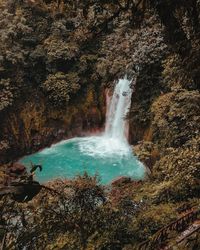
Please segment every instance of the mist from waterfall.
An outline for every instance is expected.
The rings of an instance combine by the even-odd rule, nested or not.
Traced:
[[[126,119],[125,119],[127,115],[130,108],[132,94],[131,81],[124,77],[123,79],[119,79],[114,89],[112,97],[107,98],[107,106],[106,119],[105,132],[100,136],[96,136],[83,138],[83,140],[80,144],[80,150],[84,153],[89,154],[94,156],[97,155],[104,157],[117,155],[118,157],[122,157],[126,155],[130,154],[131,149],[128,143],[127,138],[127,133],[128,123]]]
[[[126,77],[118,81],[115,87],[112,95],[108,95],[107,102],[107,118],[104,133],[97,136],[81,137],[77,137],[62,141],[32,155],[27,156],[21,159],[21,163],[25,164],[28,168],[30,161],[36,164],[40,163],[43,167],[43,171],[37,174],[38,180],[43,182],[56,178],[73,178],[79,174],[83,174],[85,171],[90,175],[98,174],[103,184],[108,184],[114,179],[120,176],[128,176],[136,180],[140,180],[144,178],[145,174],[145,169],[142,163],[138,161],[136,157],[133,154],[132,149],[128,142],[127,137],[128,120],[125,119],[130,109],[132,92],[131,83]]]

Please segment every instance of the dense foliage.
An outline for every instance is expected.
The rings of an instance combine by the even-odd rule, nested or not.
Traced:
[[[49,75],[47,79],[43,84],[42,86],[44,90],[45,91],[46,91],[50,100],[56,105],[60,105],[60,106],[68,102],[70,98],[70,93],[76,92],[80,85],[78,84],[79,80],[78,76],[74,73],[73,75],[71,72],[70,76],[68,73],[68,75],[61,72],[59,72],[54,75]]]
[[[47,0],[0,0],[0,6],[0,162],[8,162],[22,155],[36,150],[68,135],[76,134],[91,124],[96,128],[103,123],[105,115],[104,91],[106,87],[112,87],[114,80],[126,74],[133,79],[133,92],[131,109],[128,117],[130,125],[130,142],[135,144],[134,151],[138,156],[151,170],[150,178],[140,183],[127,183],[107,190],[100,186],[95,178],[79,177],[73,181],[59,181],[48,184],[55,190],[51,192],[43,191],[29,203],[19,204],[5,197],[1,201],[1,215],[0,222],[3,229],[0,235],[2,239],[6,235],[6,249],[21,249],[25,246],[29,249],[136,249],[137,244],[148,239],[157,231],[179,217],[177,208],[185,204],[199,205],[200,169],[199,161],[200,143],[200,96],[199,89],[200,69],[199,62],[200,58],[199,33],[200,0],[150,0],[114,0],[110,1],[88,0],[63,0],[59,1]],[[199,232],[180,243],[180,249],[199,249]],[[175,245],[179,232],[172,231],[170,240],[162,242],[158,241],[155,250],[167,245]],[[0,173],[0,180],[3,184],[7,169],[11,164],[7,164]],[[6,225],[10,233],[4,232]]]
[[[37,198],[27,204],[21,204],[8,200],[8,197],[3,198],[1,202],[1,223],[5,224],[10,233],[6,236],[6,249],[13,249],[15,243],[15,249],[22,249],[25,245],[27,249],[121,249],[124,245],[133,241],[133,233],[131,229],[129,221],[132,217],[134,213],[141,209],[139,205],[132,202],[132,206],[125,201],[131,200],[128,195],[121,197],[115,205],[112,204],[112,200],[108,200],[106,190],[98,184],[96,177],[92,178],[86,175],[79,177],[72,181],[56,181],[50,185],[51,191],[41,191]]]

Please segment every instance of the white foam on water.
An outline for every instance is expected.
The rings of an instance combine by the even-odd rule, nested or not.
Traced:
[[[121,157],[129,155],[131,152],[129,145],[124,141],[124,142],[121,141],[116,138],[108,137],[104,135],[102,136],[95,136],[83,138],[79,141],[79,145],[80,151],[84,154],[86,154],[92,156],[97,156],[106,158],[107,157]]]
[[[39,152],[39,154],[45,157],[54,155],[61,156],[65,156],[66,152],[62,146],[69,143],[74,142],[82,154],[98,158],[107,159],[115,158],[119,160],[125,158],[129,158],[132,154],[132,150],[128,142],[127,137],[127,133],[128,123],[125,118],[127,115],[130,109],[132,93],[131,82],[125,77],[124,79],[120,79],[117,83],[114,90],[112,97],[107,100],[107,106],[105,132],[98,136],[82,137],[78,137],[62,141],[54,145]],[[143,164],[138,161],[138,163],[142,168]]]
[[[105,132],[98,136],[82,137],[78,137],[62,141],[31,156],[26,157],[21,161],[30,166],[30,159],[37,164],[43,164],[44,168],[40,175],[41,180],[44,181],[49,180],[55,177],[64,177],[71,178],[86,171],[92,175],[98,173],[102,179],[102,183],[107,183],[119,176],[129,176],[136,179],[143,179],[146,171],[142,163],[137,160],[134,156],[131,148],[128,142],[127,137],[128,122],[125,118],[127,115],[130,108],[132,95],[131,82],[126,78],[119,80],[116,85],[112,97],[109,97],[107,101],[107,108]]]
[[[131,102],[132,90],[131,86],[131,82],[125,77],[124,79],[120,79],[116,85],[114,91],[113,95],[111,99],[107,104],[107,110],[105,132],[101,136],[97,136],[87,137],[80,141],[79,144],[80,150],[82,153],[94,156],[108,157],[116,155],[118,157],[129,155],[132,152],[126,138],[126,128],[127,122],[125,118],[130,108]]]

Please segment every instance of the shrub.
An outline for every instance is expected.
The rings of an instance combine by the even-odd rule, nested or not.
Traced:
[[[6,246],[8,247],[9,243],[17,245],[16,249],[21,249],[25,247],[28,249],[62,249],[89,249],[95,246],[99,249],[122,249],[123,245],[130,241],[130,239],[133,235],[129,227],[129,218],[124,216],[123,212],[118,209],[114,209],[106,200],[106,192],[98,183],[97,177],[90,177],[86,174],[71,181],[67,180],[64,181],[58,180],[48,184],[54,191],[48,191],[42,190],[31,202],[23,204],[15,203],[6,198],[0,201],[0,219],[9,229],[9,234],[6,239]],[[8,215],[12,218],[15,218],[15,223],[12,223],[12,220],[5,220]]]
[[[200,189],[200,165],[199,161],[200,157],[199,149],[200,145],[200,137],[198,136],[190,141],[181,149],[176,149],[170,148],[166,151],[166,155],[161,158],[155,165],[153,170],[153,174],[156,179],[164,183],[170,182],[170,185],[168,186],[163,185],[163,189],[159,193],[159,199],[162,200],[187,200],[188,198],[199,197]]]
[[[153,120],[154,139],[158,141],[159,145],[163,148],[168,147],[177,147],[181,146],[189,140],[196,136],[200,130],[200,116],[198,115],[200,107],[200,95],[198,91],[188,91],[182,89],[162,95],[154,102],[152,106]]]
[[[11,86],[10,79],[3,79],[1,80],[0,81],[0,111],[4,110],[5,109],[10,106],[12,106],[14,100],[13,87]]]
[[[61,72],[59,72],[55,74],[50,74],[47,79],[42,85],[43,90],[48,94],[48,97],[51,102],[55,105],[58,106],[63,104],[67,104],[70,99],[70,94],[75,93],[80,87],[79,82],[79,78],[77,74],[75,73],[65,74]]]
[[[79,50],[76,44],[74,43],[66,42],[60,39],[61,38],[50,37],[49,38],[45,40],[44,45],[47,55],[47,59],[49,63],[53,62],[57,60],[70,60],[77,56]]]

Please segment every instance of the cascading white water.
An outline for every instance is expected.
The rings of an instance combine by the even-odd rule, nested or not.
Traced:
[[[130,107],[131,103],[132,89],[130,85],[131,85],[131,81],[130,81],[125,77],[124,79],[120,79],[115,87],[115,88],[110,104],[107,109],[107,116],[105,131],[105,135],[108,137],[114,138],[118,138],[118,140],[125,141],[126,139],[125,133],[126,125],[127,121],[125,119]]]
[[[137,180],[143,179],[145,175],[145,167],[137,159],[133,154],[125,134],[127,126],[127,121],[125,118],[130,108],[132,91],[130,86],[131,82],[126,78],[119,80],[115,87],[114,93],[111,98],[108,98],[107,107],[107,115],[105,131],[104,133],[98,136],[83,137],[79,138],[77,137],[69,140],[65,140],[41,151],[35,154],[23,158],[21,162],[26,165],[30,164],[31,161],[36,164],[42,162],[43,170],[40,174],[40,181],[46,181],[56,177],[62,177],[72,178],[78,174],[82,174],[85,171],[91,175],[99,174],[102,183],[106,184],[110,182],[114,179],[120,176],[128,176]]]
[[[127,122],[125,118],[129,110],[131,103],[132,90],[130,84],[131,86],[131,82],[125,77],[124,79],[120,79],[116,85],[112,97],[109,102],[107,99],[107,110],[105,132],[100,136],[95,136],[83,138],[83,140],[79,145],[82,152],[86,154],[102,156],[102,157],[115,156],[113,155],[120,156],[124,156],[130,154],[131,149],[128,143],[125,135]]]

